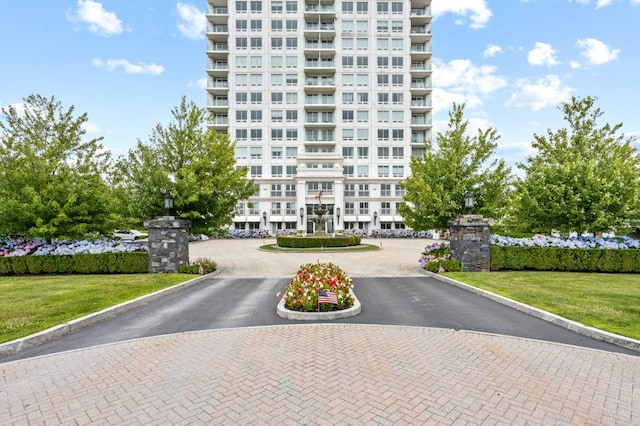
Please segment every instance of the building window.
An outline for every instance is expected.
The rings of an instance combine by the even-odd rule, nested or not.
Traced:
[[[251,135],[251,140],[260,141],[262,140],[262,129],[251,129],[250,133]]]
[[[297,49],[298,45],[298,41],[297,38],[286,38],[286,45],[287,49],[292,50]]]
[[[286,20],[286,30],[289,31],[297,31],[297,20]]]
[[[342,154],[343,158],[354,158],[354,148],[352,147],[342,147]]]
[[[252,111],[251,112],[251,122],[253,123],[257,123],[262,122],[262,110],[254,110]]]
[[[261,104],[262,102],[262,93],[260,92],[251,92],[251,104]]]
[[[403,4],[400,2],[392,2],[392,13],[395,14],[402,14],[403,10]]]
[[[286,4],[286,12],[289,13],[293,13],[297,12],[297,2],[295,1],[287,1]]]
[[[381,184],[380,187],[381,196],[390,197],[391,195],[391,184]]]
[[[348,215],[355,215],[355,203],[353,202],[345,202],[345,214]]]
[[[404,157],[404,147],[393,147],[392,150],[394,159],[403,159]]]
[[[236,147],[235,150],[235,158],[238,159],[247,159],[247,147]],[[245,139],[246,137],[246,128],[245,130]]]
[[[262,1],[252,1],[250,2],[251,12],[257,13],[262,12]]]
[[[393,177],[397,177],[401,178],[404,177],[404,166],[400,165],[394,165],[393,168]]]
[[[276,32],[284,30],[283,29],[283,20],[277,19],[275,19],[271,21],[271,27],[272,31]],[[282,45],[281,43],[280,46]]]
[[[347,92],[342,94],[342,103],[346,105],[353,104],[354,100],[354,93],[351,93]]]
[[[285,197],[295,197],[296,195],[296,185],[294,184],[286,184],[285,187]]]
[[[378,57],[377,60],[377,65],[379,69],[383,69],[388,68],[389,64],[389,58],[387,57]]]
[[[286,157],[289,159],[293,159],[297,158],[298,147],[286,147]]]
[[[383,178],[389,177],[389,166],[387,165],[378,165],[378,177],[385,177]]]
[[[283,121],[283,110],[272,110],[271,113],[271,122],[275,123],[279,123]]]
[[[354,138],[354,129],[342,129],[342,136],[343,140],[348,141],[352,141]]]
[[[346,110],[342,111],[342,118],[343,122],[353,122],[354,120],[354,111],[349,110]]]
[[[247,122],[248,112],[244,110],[238,110],[240,111],[236,111],[236,121],[242,123],[243,123]]]
[[[284,2],[275,0],[271,2],[271,9],[272,13],[282,13],[283,11],[283,3]]]
[[[236,20],[236,30],[239,32],[246,32],[247,30],[247,20]]]
[[[271,158],[274,159],[282,159],[283,154],[283,150],[282,147],[271,147]]]
[[[247,38],[243,37],[238,37],[240,38],[236,38],[236,48],[239,49],[246,49],[248,45],[247,44]]]
[[[358,14],[364,14],[368,13],[368,3],[359,1],[356,5],[356,9]]]
[[[296,129],[287,129],[286,131],[286,135],[287,141],[297,141],[298,137],[298,130]]]
[[[349,13],[353,13],[354,9],[353,4],[353,2],[349,1],[343,1],[342,4],[342,12],[346,14]]]
[[[357,129],[357,140],[360,141],[368,141],[369,139],[369,130],[368,128],[366,129]]]
[[[297,166],[293,165],[289,165],[287,166],[286,167],[286,177],[292,177],[296,176]]]
[[[344,165],[343,168],[343,175],[349,177],[353,177],[354,175],[354,166],[350,165]]]
[[[254,165],[250,166],[250,177],[262,177],[262,166],[258,165]]]
[[[354,47],[354,40],[351,38],[344,38],[342,41],[342,47],[343,51],[352,51]]]
[[[377,152],[378,150],[378,159],[389,159],[389,147],[378,147]]]
[[[271,168],[271,176],[274,177],[282,177],[283,175],[283,166],[279,165],[272,165]]]
[[[359,208],[358,210],[359,214],[368,214],[369,212],[369,203],[367,202],[359,202]]]
[[[367,68],[368,66],[368,57],[364,56],[359,56],[356,58],[357,68]]]
[[[402,129],[393,129],[392,132],[392,137],[394,141],[402,141],[404,137],[404,130]]]
[[[345,198],[346,197],[355,197],[356,193],[355,188],[355,184],[344,184],[344,188],[343,189]]]
[[[395,86],[402,86],[403,84],[403,75],[394,75],[396,74],[392,75],[392,85]]]
[[[254,31],[261,31],[262,29],[262,20],[258,20],[252,19],[251,22],[251,30]]]
[[[367,159],[369,155],[369,147],[357,147],[358,160],[359,159]]]
[[[378,129],[378,133],[377,138],[378,136],[378,141],[383,141],[385,142],[389,140],[389,129]]]
[[[279,202],[272,202],[271,205],[271,214],[274,215],[280,215],[281,213],[281,203]]]
[[[262,49],[262,38],[256,38],[252,37],[251,40],[251,49],[256,50]]]
[[[357,168],[357,177],[361,178],[370,176],[369,175],[369,166],[367,165],[358,165]]]
[[[236,12],[246,12],[247,10],[247,1],[236,1]]]
[[[271,139],[274,141],[282,141],[283,139],[283,129],[272,129],[271,132]]]
[[[378,86],[388,86],[389,84],[389,75],[385,74],[378,74],[377,76],[377,80]]]

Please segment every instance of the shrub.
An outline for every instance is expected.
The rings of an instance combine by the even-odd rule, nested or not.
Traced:
[[[215,261],[205,258],[199,258],[191,262],[187,265],[181,265],[178,270],[179,273],[192,274],[207,274],[213,272],[217,269],[217,265]]]
[[[353,287],[353,283],[350,277],[337,266],[331,263],[308,263],[300,266],[294,277],[290,282],[284,294],[278,293],[277,296],[285,300],[285,308],[292,310],[305,312],[343,310],[354,305],[354,299],[350,292]],[[318,305],[318,292],[321,290],[332,292],[336,294],[338,304],[322,304]]]
[[[353,235],[349,236],[339,236],[333,237],[329,236],[325,237],[303,237],[296,235],[287,236],[285,235],[277,236],[277,243],[279,247],[294,248],[318,248],[322,247],[326,248],[335,247],[343,247],[356,246],[360,244],[361,238],[358,236]]]
[[[461,266],[460,262],[453,259],[451,259],[451,252],[449,246],[445,243],[438,243],[436,242],[425,247],[425,249],[419,260],[420,267],[431,272],[452,272],[461,271]]]

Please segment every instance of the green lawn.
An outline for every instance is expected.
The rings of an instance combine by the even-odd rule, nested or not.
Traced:
[[[182,274],[120,274],[118,275],[73,275],[0,277],[0,343],[23,337],[135,298],[188,280],[197,276]]]
[[[583,324],[607,331],[640,340],[640,274],[614,274],[518,271],[513,272],[463,273],[445,273],[444,275],[468,284],[544,310]]]

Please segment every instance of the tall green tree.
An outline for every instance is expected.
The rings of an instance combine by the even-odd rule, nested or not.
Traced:
[[[555,131],[547,130],[546,136],[534,134],[532,145],[537,151],[536,155],[528,157],[525,163],[517,164],[524,172],[524,177],[517,182],[514,194],[514,222],[526,230],[537,232],[547,232],[551,230],[584,232],[623,231],[640,219],[640,156],[632,144],[634,139],[619,132],[623,123],[612,126],[607,123],[600,127],[597,121],[604,113],[595,106],[596,98],[592,97],[579,98],[573,97],[570,102],[562,103],[559,107],[569,127]]]
[[[104,174],[110,172],[110,153],[103,149],[100,138],[86,140],[83,125],[89,120],[86,113],[76,117],[73,106],[66,109],[53,97],[47,98],[37,94],[24,98],[24,110],[11,106],[2,109],[0,120],[0,233],[36,237],[83,237],[100,233],[110,233],[118,219],[112,209],[112,196]]]
[[[498,134],[495,129],[479,130],[476,136],[471,137],[467,135],[469,123],[464,117],[464,105],[453,104],[453,109],[449,113],[449,121],[447,130],[436,137],[437,147],[433,147],[431,141],[427,143],[422,157],[413,157],[410,164],[411,174],[402,184],[406,191],[403,204],[397,209],[409,227],[416,230],[437,229],[448,229],[448,221],[456,216],[464,213],[464,196],[467,191],[471,191],[475,197],[474,213],[498,219],[502,216],[505,208],[505,200],[511,178],[511,170],[505,164],[503,160],[491,159],[497,147]]]
[[[238,201],[248,199],[255,191],[253,181],[246,178],[247,169],[235,169],[235,144],[227,136],[206,128],[208,113],[183,97],[179,106],[171,110],[173,121],[166,126],[158,124],[152,132],[146,144],[141,141],[125,156],[118,158],[118,188],[129,201],[129,216],[142,220],[164,214],[163,199],[165,191],[171,191],[174,197],[175,214],[192,222],[192,232],[207,234],[232,222]]]

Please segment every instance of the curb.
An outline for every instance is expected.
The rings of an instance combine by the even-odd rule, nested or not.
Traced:
[[[302,312],[290,310],[285,307],[285,300],[281,299],[277,306],[276,312],[279,317],[291,320],[332,320],[350,317],[359,314],[361,311],[361,304],[355,295],[352,290],[348,290],[354,299],[354,304],[352,307],[338,311],[326,312]]]
[[[192,279],[158,291],[119,304],[105,309],[101,311],[84,316],[25,337],[0,344],[0,357],[8,356],[39,345],[59,338],[66,334],[74,332],[82,328],[151,302],[165,295],[174,293],[198,283],[204,278],[219,274],[219,269],[209,274]]]
[[[584,336],[614,344],[640,353],[640,340],[638,340],[605,331],[576,322],[557,315],[505,297],[461,282],[441,275],[418,268],[423,274],[435,279],[487,298],[527,314],[570,330]]]

